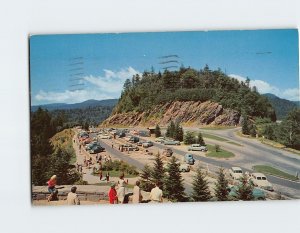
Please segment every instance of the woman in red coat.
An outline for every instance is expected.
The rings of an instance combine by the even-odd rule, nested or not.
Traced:
[[[110,204],[117,204],[117,193],[115,189],[115,184],[113,183],[112,182],[111,187],[108,193],[109,200]]]

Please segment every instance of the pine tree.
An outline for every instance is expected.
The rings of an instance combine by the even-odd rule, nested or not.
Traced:
[[[246,201],[255,199],[254,198],[253,195],[253,184],[250,180],[249,182],[245,173],[239,180],[240,181],[240,185],[238,186],[237,193],[237,199]]]
[[[183,141],[183,128],[179,125],[181,124],[177,123],[175,124],[174,135],[174,139],[179,141]]]
[[[197,139],[197,143],[201,145],[205,145],[205,143],[201,132],[199,132],[198,135]]]
[[[215,194],[215,195],[218,201],[227,201],[228,199],[228,195],[229,191],[228,190],[229,186],[228,185],[228,181],[225,177],[224,169],[222,168],[221,167],[218,173],[218,177],[217,182],[215,185],[215,190],[214,188]]]
[[[155,137],[160,137],[161,135],[161,131],[159,125],[156,125],[155,132]]]
[[[201,172],[200,168],[198,168],[192,184],[193,186],[192,199],[193,197],[194,201],[206,201],[210,200],[211,196],[210,190],[209,189],[207,180],[205,179],[205,175]]]
[[[254,124],[251,124],[249,128],[249,134],[253,137],[255,137],[257,132],[256,133],[256,128]]]
[[[169,164],[168,165],[167,172],[168,174],[165,180],[164,185],[164,196],[165,196],[170,200],[174,202],[180,202],[187,201],[187,198],[185,193],[184,192],[183,180],[179,169],[180,164],[179,164],[177,159],[173,156]]]
[[[184,143],[185,144],[187,145],[195,143],[195,138],[192,132],[188,131],[184,136],[184,141],[183,139]]]
[[[160,155],[160,153],[157,153],[155,157],[154,165],[153,169],[151,173],[151,178],[154,184],[158,182],[159,183],[163,186],[164,174],[164,170],[162,158]]]
[[[243,117],[242,129],[242,133],[246,135],[249,135],[250,134],[249,129],[249,124],[248,120],[246,116]]]
[[[140,185],[141,189],[147,192],[150,192],[152,188],[154,188],[155,185],[151,182],[151,175],[153,171],[148,165],[145,165],[140,175]]]
[[[173,121],[171,121],[167,128],[166,135],[167,137],[174,138],[175,132],[175,125]]]

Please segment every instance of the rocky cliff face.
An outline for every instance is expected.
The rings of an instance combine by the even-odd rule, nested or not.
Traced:
[[[148,111],[142,112],[138,112],[118,113],[111,116],[102,123],[102,126],[111,126],[115,125],[120,126],[153,126],[157,124],[161,126],[165,126],[169,124],[171,120],[182,122],[180,123],[187,126],[208,125],[235,125],[239,124],[240,118],[240,113],[234,110],[228,109],[224,109],[220,104],[210,101],[203,102],[197,101],[188,101],[184,102],[176,101],[174,102],[168,103],[161,105],[156,106]]]

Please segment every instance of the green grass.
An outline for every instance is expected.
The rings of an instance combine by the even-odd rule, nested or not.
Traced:
[[[256,170],[254,171],[259,172],[267,174],[284,178],[290,180],[294,181],[299,180],[299,179],[295,177],[296,176],[290,174],[277,169],[270,166],[264,165],[255,165],[254,167],[253,165],[253,170]]]
[[[227,143],[239,146],[243,147],[244,146],[240,144],[235,142],[229,141],[227,141]]]
[[[219,158],[231,158],[235,156],[235,154],[231,152],[225,150],[220,147],[220,149],[217,153],[215,150],[215,146],[211,145],[207,145],[208,153],[207,151],[206,156],[210,157]]]
[[[112,171],[108,171],[111,178],[112,177],[119,177],[122,172],[121,171],[111,170]],[[134,178],[138,176],[138,175],[127,174],[125,171],[125,179],[128,178]],[[101,172],[103,173],[103,178],[106,174],[106,171]],[[97,173],[93,175],[95,176],[100,176],[97,174]]]
[[[219,141],[224,141],[222,142],[229,141],[227,139],[217,136],[205,133],[202,132],[202,136],[205,138],[207,138]]]

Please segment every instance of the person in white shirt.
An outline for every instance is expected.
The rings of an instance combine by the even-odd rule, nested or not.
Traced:
[[[125,181],[121,180],[122,181],[119,181],[118,189],[117,191],[118,203],[122,204],[124,203],[125,193],[125,186],[124,188],[125,184]]]
[[[161,202],[163,201],[162,196],[162,191],[159,187],[159,184],[160,183],[156,182],[155,187],[151,190],[149,198],[150,198],[151,202],[157,202],[155,203]]]
[[[136,181],[136,184],[133,189],[132,203],[136,204],[141,202],[143,198],[141,194],[141,190],[139,186],[140,184],[140,182],[138,181]]]
[[[67,200],[67,204],[70,205],[80,205],[80,200],[79,200],[77,195],[76,192],[77,188],[78,187],[74,186],[71,188],[71,192],[69,194],[68,192]]]

